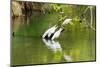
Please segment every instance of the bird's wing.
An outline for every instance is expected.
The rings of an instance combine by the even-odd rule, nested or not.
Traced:
[[[55,32],[54,37],[53,35],[52,40],[55,38],[58,38],[60,34],[63,29],[61,27],[59,30]]]
[[[42,38],[43,38],[47,35],[49,31],[48,30],[43,34]]]
[[[50,36],[52,32],[53,34],[57,28],[55,24],[54,26],[50,28],[44,33],[42,37],[44,38],[47,34]]]
[[[50,37],[52,33],[54,33],[57,28],[56,26],[55,26],[51,28],[48,34],[48,37]]]
[[[52,27],[47,30],[46,31],[43,35],[42,37],[44,38],[48,33],[49,35],[49,33],[53,27]]]

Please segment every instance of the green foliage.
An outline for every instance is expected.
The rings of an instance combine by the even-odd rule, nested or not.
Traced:
[[[56,4],[51,4],[52,7],[54,11],[58,12],[58,10],[59,12],[61,8],[60,5]]]

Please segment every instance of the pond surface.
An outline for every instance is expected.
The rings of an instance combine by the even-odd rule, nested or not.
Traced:
[[[13,19],[12,31],[14,32],[13,36],[12,37],[12,57],[11,55],[12,61],[12,65],[19,65],[36,64],[41,64],[54,63],[58,63],[67,62],[65,63],[72,62],[89,61],[95,61],[96,59],[95,52],[96,44],[95,31],[91,30],[90,28],[86,28],[84,25],[78,24],[75,26],[68,25],[65,27],[65,31],[61,33],[60,37],[58,39],[54,40],[46,40],[41,38],[41,37],[45,31],[46,30],[50,27],[57,23],[58,18],[56,16],[59,14],[51,14],[47,15],[42,15],[27,17],[18,17]]]

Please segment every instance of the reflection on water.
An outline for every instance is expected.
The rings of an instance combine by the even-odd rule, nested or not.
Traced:
[[[95,32],[93,30],[84,28],[80,28],[78,27],[77,29],[65,30],[61,35],[59,39],[54,41],[55,40],[47,40],[43,39],[40,37],[42,33],[46,30],[51,22],[50,17],[46,16],[38,17],[37,18],[32,16],[31,18],[27,18],[27,19],[21,17],[19,18],[15,18],[13,22],[13,31],[15,32],[15,36],[13,37],[12,38],[12,64],[15,65],[21,65],[32,64],[36,64],[53,63],[70,62],[87,61],[94,61],[95,59]],[[43,18],[47,18],[48,19],[43,19]],[[54,22],[56,21],[51,21]],[[52,16],[51,14],[50,16]]]
[[[56,41],[56,43],[54,40],[50,40],[42,39],[45,44],[47,47],[48,48],[50,49],[55,53],[58,51],[62,52],[62,49],[60,43]]]
[[[59,42],[58,41],[50,40],[43,39],[43,41],[47,47],[47,48],[52,50],[52,53],[53,51],[55,55],[58,51],[62,54],[62,55],[66,61],[72,61],[72,60],[71,56],[65,55],[63,55],[63,51]]]

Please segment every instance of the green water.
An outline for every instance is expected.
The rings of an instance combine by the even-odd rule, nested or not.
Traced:
[[[60,48],[52,48],[52,44],[49,46],[46,45],[46,43],[44,43],[41,37],[45,31],[46,30],[50,27],[56,24],[58,19],[58,17],[57,19],[58,14],[50,14],[48,15],[42,15],[27,17],[20,17],[13,19],[12,31],[14,32],[14,36],[12,38],[12,57],[11,55],[12,61],[12,65],[18,65],[35,64],[56,63],[67,62],[65,63],[70,62],[87,61],[95,61],[95,44],[95,33],[96,35],[95,31],[94,31],[89,28],[85,27],[85,25],[86,24],[82,23],[81,24],[77,22],[73,25],[68,25],[65,27],[65,31],[61,33],[60,37],[52,42],[55,42],[53,44],[54,46],[57,42],[59,47]],[[67,56],[67,59],[64,57]]]

